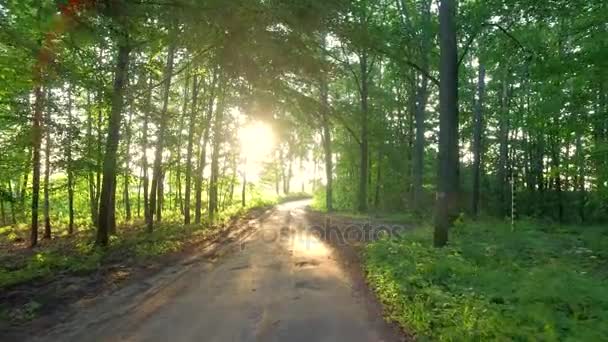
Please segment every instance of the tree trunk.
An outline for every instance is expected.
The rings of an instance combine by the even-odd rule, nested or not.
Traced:
[[[45,224],[43,237],[46,239],[50,239],[52,234],[51,230],[50,211],[50,175],[51,167],[50,165],[51,143],[51,97],[50,90],[46,88],[47,96],[47,108],[45,118],[45,162],[44,185],[44,200],[43,204],[44,214],[44,220]]]
[[[204,170],[206,166],[207,150],[207,145],[209,140],[211,124],[213,117],[213,111],[216,95],[216,86],[218,71],[216,69],[213,75],[213,79],[209,88],[209,98],[206,117],[204,121],[203,140],[202,144],[200,144],[200,149],[198,155],[198,159],[195,182],[195,223],[200,225],[202,218],[202,187]],[[200,139],[196,140],[200,143]]]
[[[10,179],[8,182],[8,190],[11,195],[12,201],[10,202],[11,208],[11,218],[12,224],[16,224],[17,223],[16,218],[15,206],[16,200],[16,196],[17,195],[13,194],[12,183]]]
[[[162,157],[165,141],[166,128],[168,119],[167,114],[169,95],[173,70],[175,47],[175,32],[176,28],[172,26],[170,35],[171,39],[170,44],[168,49],[167,60],[164,73],[163,106],[160,115],[160,120],[156,148],[150,198],[149,208],[150,216],[147,222],[147,228],[150,233],[154,229],[153,219],[157,205],[158,192],[159,192],[162,173]],[[156,212],[157,216],[157,221],[160,222],[162,218],[162,212]]]
[[[209,220],[213,225],[214,221],[215,215],[218,209],[218,191],[219,169],[219,157],[220,149],[223,137],[222,132],[224,109],[224,100],[226,83],[225,76],[221,75],[220,90],[221,94],[219,100],[214,122],[212,150],[211,173],[209,188],[209,206],[208,211]]]
[[[182,134],[185,118],[187,114],[188,97],[191,71],[190,72],[190,65],[186,74],[183,96],[182,113],[178,133],[176,169],[176,185],[177,189],[176,193],[176,202],[179,207],[180,211],[184,216],[184,220],[186,220],[186,216],[184,202],[182,198],[181,169],[181,156]],[[190,115],[191,120],[190,121],[189,132],[188,147],[190,148],[190,145],[194,135],[190,133],[194,128],[194,122],[192,119],[192,115]],[[190,166],[192,153],[190,149],[190,156],[187,159],[186,163],[188,164],[186,167]],[[193,84],[193,88],[196,84],[196,75]],[[189,216],[189,207],[188,210],[188,225],[190,221]],[[194,103],[192,110],[195,110],[196,105]],[[189,198],[185,205],[189,206]],[[190,192],[187,188],[185,191]]]
[[[360,103],[361,107],[360,122],[361,126],[360,149],[360,169],[358,203],[358,212],[366,212],[368,208],[368,196],[367,192],[368,188],[369,159],[368,124],[368,79],[369,75],[368,64],[368,56],[366,51],[360,54],[360,75],[361,79],[360,94]]]
[[[242,178],[242,188],[241,197],[242,207],[245,207],[246,205],[246,192],[247,180],[246,173],[247,172],[243,171]]]
[[[112,97],[112,105],[109,120],[105,154],[103,166],[103,181],[100,193],[99,214],[96,244],[103,246],[108,245],[109,233],[114,229],[115,221],[115,202],[114,204],[117,161],[117,152],[120,136],[120,126],[123,107],[123,100],[126,80],[128,75],[128,70],[130,47],[123,41],[118,46],[118,53],[116,65]]]
[[[457,53],[456,24],[456,0],[441,0],[439,11],[440,31],[440,93],[439,97],[440,103],[439,162],[438,179],[437,208],[434,235],[434,246],[439,247],[445,246],[448,241],[448,230],[452,223],[454,209],[458,193],[458,164],[459,160],[458,145],[458,76]]]
[[[149,222],[151,220],[149,202],[149,183],[147,151],[148,147],[148,138],[149,120],[152,110],[152,87],[153,81],[152,74],[149,74],[148,87],[146,100],[143,126],[142,131],[142,143],[141,141],[142,158],[141,162],[142,166],[142,184],[144,216],[145,222]]]
[[[577,188],[579,195],[579,215],[581,222],[585,222],[586,189],[585,188],[585,159],[582,140],[582,135],[585,133],[580,131],[576,138],[576,145],[577,171],[578,176],[577,179]]]
[[[508,104],[508,88],[507,73],[505,73],[505,78],[502,83],[502,91],[500,96],[501,102],[501,108],[499,120],[499,162],[497,174],[497,182],[499,198],[499,215],[504,218],[507,213],[507,185],[508,181],[507,176],[508,152],[509,121],[508,118],[509,113]]]
[[[103,171],[103,167],[104,157],[102,148],[103,144],[103,116],[104,116],[102,108],[103,106],[103,95],[101,89],[98,94],[98,103],[97,130],[97,155],[95,188],[97,189],[96,193],[95,204],[95,218],[96,226],[98,226],[99,220],[99,206],[100,202],[102,181],[101,176]]]
[[[34,81],[35,82],[34,93],[35,98],[34,109],[32,133],[32,147],[33,153],[32,166],[33,168],[31,218],[30,247],[35,247],[38,243],[38,214],[40,186],[40,161],[42,134],[42,127],[44,96],[41,85],[41,70],[37,70]],[[25,188],[25,183],[22,192],[22,194]]]
[[[379,209],[380,199],[380,195],[382,184],[381,185],[382,179],[382,162],[383,156],[382,151],[382,147],[380,147],[378,151],[377,169],[376,180],[375,194],[374,201],[374,206],[377,211]]]
[[[164,206],[164,180],[166,173],[166,171],[161,169],[161,171],[156,188],[157,189],[156,196],[157,194],[156,205],[156,222],[158,223],[162,222],[162,213]]]
[[[191,190],[192,168],[192,160],[194,141],[194,136],[196,124],[198,96],[199,87],[197,74],[195,73],[193,78],[192,87],[192,102],[189,121],[188,141],[186,161],[185,197],[184,210],[184,224],[190,224],[190,206]]]
[[[130,151],[132,131],[131,130],[133,110],[132,108],[129,108],[129,117],[125,129],[126,148],[125,155],[125,163],[124,180],[123,197],[126,221],[130,221],[132,217],[129,192],[131,172],[130,167]]]
[[[88,185],[89,205],[89,209],[92,223],[96,228],[97,224],[97,208],[96,197],[97,199],[96,190],[95,177],[92,167],[88,171]],[[87,144],[87,150],[88,158],[93,158],[93,148],[94,144],[92,132],[93,124],[93,114],[91,108],[91,98],[90,93],[87,93],[87,126],[86,130]]]
[[[332,152],[331,129],[329,117],[328,92],[328,87],[326,73],[322,73],[320,84],[320,109],[322,120],[322,140],[325,164],[326,180],[326,208],[328,212],[333,211],[333,165]],[[313,180],[313,192],[316,191],[316,176],[317,164],[315,157],[315,176]],[[326,41],[326,36],[325,33],[322,37],[322,42],[323,52],[325,51]]]
[[[74,231],[74,175],[72,155],[72,143],[74,140],[72,133],[73,133],[75,127],[74,127],[72,111],[72,86],[70,86],[68,93],[68,128],[66,152],[67,166],[67,179],[68,201],[68,210],[69,214],[68,233],[71,235]]]
[[[477,94],[477,100],[475,105],[474,122],[473,151],[474,156],[473,169],[473,183],[472,206],[472,211],[473,217],[477,217],[479,210],[480,187],[481,169],[482,143],[482,135],[484,123],[483,122],[483,104],[485,93],[485,65],[479,62]]]
[[[416,130],[413,163],[413,190],[414,208],[419,214],[424,205],[423,200],[424,149],[425,147],[425,116],[428,97],[428,77],[421,75],[421,79],[416,91],[415,120],[415,124]],[[430,9],[431,1],[426,1],[423,10],[423,26],[421,38],[421,69],[428,71],[430,45],[431,43],[430,33],[431,15]]]

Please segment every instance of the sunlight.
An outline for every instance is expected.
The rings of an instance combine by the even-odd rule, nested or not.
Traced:
[[[263,163],[271,159],[272,154],[275,144],[274,132],[270,126],[262,122],[257,121],[240,127],[238,133],[240,144],[242,162],[242,166],[247,176],[248,180],[254,182],[258,180],[263,168]]]

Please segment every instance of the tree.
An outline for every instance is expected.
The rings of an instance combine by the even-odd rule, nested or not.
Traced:
[[[448,230],[451,225],[458,195],[458,129],[458,77],[456,27],[456,0],[441,0],[439,9],[440,21],[440,96],[439,166],[438,177],[437,204],[435,221],[434,242],[435,246],[442,247],[448,243]]]
[[[120,125],[124,103],[124,92],[128,73],[129,57],[131,50],[126,33],[124,31],[125,36],[120,38],[117,54],[112,99],[112,106],[109,119],[108,130],[103,168],[103,181],[100,193],[99,222],[97,233],[96,244],[103,246],[107,246],[109,239],[109,234],[115,225],[115,202],[114,200],[115,194],[117,167],[117,153],[120,136]]]

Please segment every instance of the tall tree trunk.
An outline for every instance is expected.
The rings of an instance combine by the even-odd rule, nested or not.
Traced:
[[[358,211],[362,212],[366,212],[368,208],[368,183],[369,163],[368,118],[368,92],[369,83],[368,85],[369,72],[368,57],[367,52],[362,52],[359,57],[361,85],[360,86],[360,103],[361,107],[360,122],[361,127],[360,148],[360,169],[358,203]]]
[[[137,192],[137,217],[140,218],[141,216],[141,191],[143,180],[143,170],[141,167],[140,169],[137,186],[138,191]]]
[[[148,140],[149,118],[152,113],[152,88],[153,80],[151,72],[148,81],[148,87],[146,100],[143,126],[142,131],[142,138],[141,147],[142,157],[141,161],[142,169],[142,184],[144,216],[145,222],[149,222],[152,218],[151,217],[149,203],[149,176],[148,172],[149,170],[147,154],[148,146]]]
[[[426,108],[428,97],[428,78],[421,74],[419,83],[416,89],[415,122],[416,131],[413,164],[413,183],[414,207],[419,214],[424,205],[423,200],[423,185],[424,163],[425,133],[425,124]],[[423,20],[423,25],[421,37],[421,69],[428,72],[429,54],[431,42],[430,32],[431,28],[431,13],[430,11],[431,1],[425,1],[424,4],[422,20]]]
[[[182,132],[184,128],[185,119],[187,114],[188,97],[191,71],[189,65],[186,75],[184,87],[182,109],[182,113],[178,131],[178,139],[177,143],[178,149],[176,161],[176,185],[177,189],[176,194],[176,203],[179,207],[180,211],[184,216],[184,220],[186,215],[185,211],[184,202],[182,198],[181,168],[181,160]],[[188,146],[190,147],[191,140],[194,138],[190,135],[190,131],[194,129],[194,121],[190,119]],[[186,163],[190,166],[191,160],[187,159]],[[193,87],[197,84],[194,78]],[[189,199],[185,204],[189,207]],[[193,104],[193,111],[195,108],[195,104]],[[188,216],[188,223],[190,221]],[[191,156],[186,158],[191,158]],[[186,189],[185,191],[190,191]]]
[[[241,197],[241,201],[242,207],[245,207],[246,205],[246,192],[247,180],[246,173],[247,172],[243,171],[242,176],[242,186]]]
[[[94,172],[91,167],[88,171],[88,185],[89,205],[89,209],[92,223],[96,228],[97,224],[97,208],[96,197],[97,199],[96,190],[95,177]],[[90,93],[87,93],[87,126],[86,130],[87,146],[87,152],[88,158],[93,158],[93,149],[94,143],[92,131],[93,127],[93,112],[91,109],[91,98]]]
[[[586,217],[585,214],[586,197],[585,180],[585,159],[582,140],[582,136],[585,132],[580,131],[576,138],[576,148],[577,170],[578,177],[577,178],[576,185],[579,197],[579,215],[581,222],[584,222]]]
[[[207,106],[207,113],[204,121],[203,138],[202,145],[200,142],[200,138],[197,140],[200,146],[196,171],[195,186],[195,223],[200,225],[202,218],[202,187],[204,170],[206,166],[207,150],[207,146],[209,141],[211,125],[213,117],[213,109],[216,98],[216,85],[218,77],[218,72],[217,68],[214,72],[212,81],[209,87],[209,96]]]
[[[40,187],[40,161],[42,134],[43,109],[44,103],[44,95],[41,84],[41,71],[38,66],[34,81],[35,82],[34,93],[35,98],[34,109],[32,133],[32,149],[33,153],[32,164],[33,170],[32,189],[31,222],[30,243],[30,247],[35,247],[38,243],[38,214]],[[22,192],[22,194],[25,188],[25,183]]]
[[[112,105],[109,120],[105,154],[103,166],[103,181],[100,193],[98,224],[96,243],[98,245],[105,246],[108,244],[109,234],[115,227],[115,188],[117,169],[117,153],[120,136],[120,128],[123,105],[125,85],[128,74],[128,69],[130,48],[125,41],[119,42],[112,97]]]
[[[51,137],[51,97],[50,90],[46,88],[47,96],[47,108],[45,118],[45,162],[44,185],[44,220],[45,224],[44,229],[44,239],[50,239],[51,237],[50,203],[50,175],[51,167],[50,163],[51,145],[52,144]]]
[[[186,161],[185,197],[184,210],[184,224],[190,224],[190,207],[191,191],[192,169],[192,161],[194,142],[194,136],[196,124],[195,124],[198,112],[197,111],[198,93],[199,89],[198,80],[198,76],[195,72],[193,79],[192,86],[192,101],[189,122],[188,141]]]
[[[21,187],[18,191],[20,208],[25,209],[25,203],[27,192],[27,187],[29,175],[29,169],[33,167],[32,162],[33,164],[33,150],[32,146],[28,146],[27,150],[27,154],[28,158],[26,162],[25,169],[22,180]],[[25,218],[25,210],[23,210],[24,214]]]
[[[2,197],[0,197],[0,212],[1,222],[0,227],[7,225],[7,218],[5,205],[4,198]],[[4,190],[0,189],[0,193],[4,192],[2,191]]]
[[[125,163],[124,180],[123,197],[125,213],[125,217],[126,221],[130,221],[132,217],[130,199],[129,191],[131,174],[130,165],[131,160],[130,153],[131,141],[132,133],[131,129],[132,121],[133,109],[134,108],[129,108],[129,117],[125,129],[126,148],[125,155]],[[132,105],[128,106],[132,107]]]
[[[165,201],[164,192],[164,181],[166,173],[166,171],[161,169],[161,171],[156,188],[157,189],[156,196],[157,194],[156,207],[156,222],[158,223],[162,222],[162,213],[164,206],[164,199]]]
[[[457,53],[456,24],[456,0],[441,0],[439,11],[440,27],[439,31],[440,41],[440,117],[438,185],[437,200],[437,206],[434,235],[434,243],[436,247],[446,246],[448,239],[448,230],[452,223],[454,207],[458,196],[458,165],[459,161],[458,144],[458,76]]]
[[[95,204],[95,225],[98,226],[99,224],[99,206],[101,194],[101,186],[103,167],[104,157],[102,148],[103,144],[103,138],[104,136],[102,132],[103,128],[103,120],[104,114],[102,109],[104,104],[103,95],[102,91],[99,89],[98,96],[97,137],[97,152],[96,173],[95,188],[97,189],[96,193]]]
[[[160,120],[156,148],[152,182],[151,186],[150,203],[150,216],[147,222],[147,228],[150,232],[154,229],[153,218],[157,205],[157,200],[162,174],[162,157],[165,141],[166,128],[168,119],[167,114],[169,95],[173,70],[175,47],[175,32],[176,28],[173,26],[170,34],[171,40],[169,45],[166,64],[164,74],[163,105],[160,114]],[[156,212],[158,222],[160,222],[162,218],[162,212]]]
[[[382,150],[382,146],[380,146],[378,152],[377,168],[376,181],[374,204],[375,209],[377,210],[379,209],[380,199],[380,194],[382,186],[382,163],[383,157]]]
[[[16,216],[15,208],[16,200],[16,196],[13,192],[11,181],[9,179],[8,184],[8,190],[11,195],[12,201],[10,202],[11,208],[11,220],[12,224],[16,224],[17,223]]]
[[[320,106],[322,130],[322,140],[324,156],[326,177],[326,208],[328,212],[333,211],[333,165],[332,152],[331,127],[329,117],[328,92],[328,87],[326,73],[322,73],[320,80]],[[312,157],[315,159],[315,176],[313,180],[313,192],[316,191],[316,177],[317,163],[316,158]],[[322,53],[325,53],[326,41],[326,35],[322,34]]]
[[[473,217],[477,217],[479,210],[480,187],[481,169],[482,143],[482,135],[484,123],[483,122],[483,104],[485,93],[485,65],[479,62],[477,93],[477,100],[475,105],[474,122],[473,151],[474,156],[473,169],[473,183],[472,206],[472,211]]]
[[[72,111],[72,86],[70,86],[68,93],[68,109],[67,107],[68,115],[68,136],[66,149],[67,169],[67,179],[68,201],[68,211],[69,215],[68,232],[71,235],[74,231],[74,173],[73,166],[72,147],[72,143],[74,140],[73,135],[74,127]]]
[[[213,133],[211,172],[209,188],[209,203],[208,214],[210,223],[214,223],[215,215],[218,209],[218,191],[219,169],[219,159],[220,149],[223,138],[222,130],[223,122],[226,80],[225,75],[221,75],[220,90],[219,100],[214,122]]]
[[[501,102],[501,108],[499,120],[499,162],[497,174],[497,181],[499,202],[499,213],[502,218],[507,214],[508,210],[507,199],[507,187],[508,179],[507,175],[508,153],[509,149],[508,145],[509,129],[509,121],[508,117],[509,113],[508,104],[508,87],[507,72],[505,72],[505,77],[502,83],[502,91],[500,96]]]

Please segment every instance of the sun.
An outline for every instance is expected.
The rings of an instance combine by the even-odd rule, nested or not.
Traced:
[[[256,121],[240,127],[238,133],[240,145],[243,167],[248,179],[251,181],[257,180],[263,168],[263,163],[271,159],[275,144],[275,139],[273,130],[269,125],[263,122]]]

